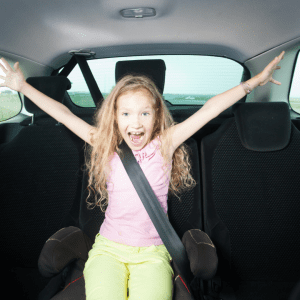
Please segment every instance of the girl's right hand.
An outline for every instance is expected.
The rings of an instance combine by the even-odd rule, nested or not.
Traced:
[[[14,63],[14,69],[12,68],[4,58],[1,58],[2,63],[3,61],[4,67],[0,61],[0,67],[3,71],[5,74],[5,76],[0,75],[0,79],[4,79],[4,82],[0,83],[0,87],[7,87],[18,92],[20,92],[25,82],[25,79],[23,74],[19,67],[19,62]]]

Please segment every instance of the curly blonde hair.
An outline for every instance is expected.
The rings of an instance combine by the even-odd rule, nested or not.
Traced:
[[[167,165],[172,163],[168,156],[171,143],[171,137],[172,127],[177,124],[173,119],[161,95],[153,81],[147,77],[142,75],[127,75],[120,79],[111,92],[97,109],[94,118],[95,130],[91,132],[91,141],[92,147],[86,147],[86,166],[89,174],[88,187],[89,194],[86,200],[88,204],[88,209],[92,209],[96,206],[100,206],[102,212],[105,212],[102,207],[108,204],[107,179],[111,171],[110,162],[115,152],[121,157],[124,157],[119,147],[123,140],[118,128],[117,119],[117,100],[120,95],[128,91],[134,91],[144,89],[150,92],[153,98],[153,108],[155,111],[155,121],[150,139],[150,142],[159,136],[161,140],[159,148],[164,161],[163,168],[167,171]],[[175,195],[181,201],[176,193],[180,193],[186,189],[190,189],[196,186],[196,182],[190,173],[191,167],[189,154],[190,148],[183,143],[174,151],[172,159],[173,159],[169,187],[168,191]],[[91,202],[88,201],[92,191],[95,195],[95,201]],[[106,201],[102,204],[105,199]]]

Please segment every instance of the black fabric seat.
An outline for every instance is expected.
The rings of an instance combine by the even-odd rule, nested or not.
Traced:
[[[86,189],[87,185],[87,173],[85,172],[83,178],[82,196],[81,197],[79,217],[79,228],[70,227],[63,229],[52,237],[56,240],[59,240],[60,246],[57,247],[54,243],[46,245],[40,256],[39,265],[41,273],[45,276],[52,276],[63,277],[64,283],[61,290],[56,294],[52,294],[53,288],[49,284],[41,298],[49,292],[53,296],[52,300],[67,299],[85,299],[85,293],[83,273],[82,273],[87,256],[87,252],[95,241],[95,237],[98,232],[105,217],[105,215],[98,206],[92,210],[88,210],[86,200],[88,193]],[[202,211],[200,187],[199,154],[197,143],[191,138],[185,142],[191,149],[192,174],[197,183],[195,188],[180,195],[181,202],[175,197],[168,196],[168,214],[170,222],[180,238],[193,248],[190,241],[191,234],[190,230],[199,229],[195,234],[200,233],[202,229]],[[164,86],[165,66],[164,60],[151,60],[147,61],[134,61],[118,62],[116,65],[116,82],[123,76],[129,73],[150,75],[162,94]],[[70,248],[73,248],[74,240],[71,236],[72,234],[81,240],[81,253],[70,255],[61,262],[55,263],[49,260],[49,256],[58,258],[68,252]],[[192,288],[199,289],[200,279],[195,277],[192,283]],[[178,299],[183,299],[177,294]],[[175,276],[174,280],[180,280]],[[53,282],[57,279],[54,277]],[[207,241],[209,244],[209,236]]]
[[[300,220],[299,216],[300,206],[299,196],[300,192],[300,131],[292,124],[287,103],[236,103],[233,108],[234,116],[223,123],[217,131],[203,139],[201,143],[201,153],[203,184],[204,218],[204,231],[209,235],[216,246],[219,259],[219,267],[216,275],[221,277],[223,284],[223,291],[220,296],[225,300],[230,299],[288,299],[292,289],[300,278],[300,261],[299,257],[300,243]],[[232,295],[227,299],[226,294]]]
[[[1,207],[0,218],[1,234],[0,238],[1,244],[1,256],[4,261],[2,265],[5,278],[10,285],[15,282],[11,297],[18,296],[23,299],[36,299],[38,294],[44,287],[48,281],[40,276],[37,263],[40,252],[46,240],[54,233],[63,226],[78,225],[78,211],[77,220],[68,218],[74,203],[78,203],[81,195],[81,186],[82,176],[81,167],[83,163],[83,142],[67,129],[41,110],[25,97],[24,104],[27,110],[35,115],[33,126],[31,118],[22,122],[22,129],[8,142],[0,144],[0,157]],[[70,81],[64,77],[32,77],[27,79],[27,82],[42,92],[56,100],[61,102],[67,89],[71,86]]]
[[[95,240],[95,238],[104,219],[105,215],[98,206],[92,210],[88,210],[85,200],[87,196],[87,190],[83,188],[83,192],[80,206],[79,221],[79,228],[71,227],[64,228],[51,237],[55,241],[59,240],[59,243],[45,244],[39,259],[39,265],[41,273],[44,276],[62,275],[64,282],[62,288],[57,294],[52,295],[52,300],[70,299],[85,300],[85,285],[82,271],[87,258],[87,254]],[[188,234],[193,233],[191,230],[196,229],[202,229],[201,220],[202,211],[201,210],[201,202],[200,187],[198,183],[195,188],[180,195],[182,202],[179,202],[177,198],[170,196],[168,199],[168,213],[170,222],[181,239],[183,239],[188,244],[190,243]],[[195,140],[190,139],[185,142],[191,149],[192,172],[196,182],[200,181],[198,150]],[[195,277],[192,283],[192,288],[196,290],[199,289],[200,279]],[[83,185],[87,187],[87,174],[84,172]],[[72,255],[68,249],[77,249],[81,239],[81,244],[80,251],[74,250]],[[51,287],[45,291],[49,294],[53,292]],[[175,276],[174,280],[179,280],[179,278]],[[179,300],[185,298],[175,298]],[[77,255],[74,253],[81,253]],[[61,263],[61,256],[63,258]]]

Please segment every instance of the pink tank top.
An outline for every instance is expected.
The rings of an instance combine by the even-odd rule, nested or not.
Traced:
[[[163,243],[145,208],[136,191],[126,171],[118,154],[115,152],[111,162],[112,171],[107,180],[107,189],[109,197],[108,205],[105,214],[105,218],[100,228],[100,234],[105,237],[115,242],[132,246],[144,247],[154,245],[161,245]],[[158,200],[165,213],[167,213],[167,197],[172,165],[168,164],[168,169],[167,176],[164,176],[163,163],[163,158],[159,150],[160,137],[158,137],[141,150],[131,150],[144,173]]]

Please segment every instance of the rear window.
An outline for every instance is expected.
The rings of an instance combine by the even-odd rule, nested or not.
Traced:
[[[298,52],[298,54],[294,71],[293,78],[290,91],[289,98],[289,102],[292,109],[294,111],[300,114],[300,63],[299,58],[300,52]]]
[[[119,61],[154,59],[164,59],[166,66],[166,72],[164,92],[164,99],[175,105],[203,105],[208,99],[229,89],[239,84],[241,81],[244,69],[240,64],[232,60],[226,58],[207,56],[183,55],[156,55],[154,56],[144,56],[109,58],[93,60],[89,60],[88,63],[104,98],[109,94],[115,85],[115,64]],[[72,83],[72,87],[68,92],[73,102],[77,105],[83,107],[95,107],[94,103],[80,69],[77,64],[68,77]]]

